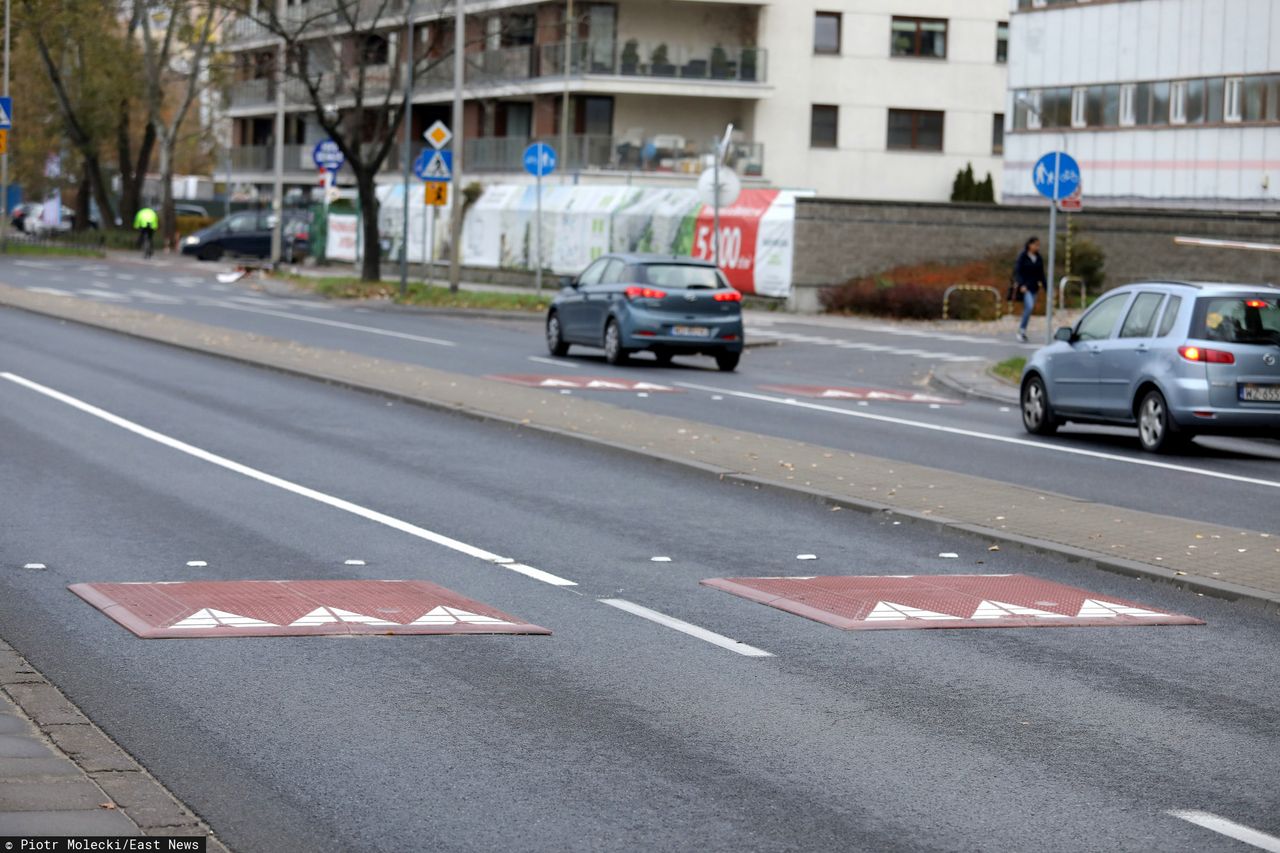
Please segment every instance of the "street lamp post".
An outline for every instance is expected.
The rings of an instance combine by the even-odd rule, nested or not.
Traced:
[[[567,180],[569,160],[568,139],[568,128],[570,112],[570,78],[572,62],[574,21],[574,0],[567,0],[566,5],[563,64],[563,85],[561,111],[560,156],[564,158],[565,168],[562,174],[562,180]]]
[[[285,72],[286,52],[285,41],[282,36],[277,47],[277,59],[274,77],[275,82],[274,157],[272,206],[275,217],[271,237],[271,263],[273,267],[279,263],[282,257],[284,217],[283,208],[284,131],[285,127]],[[277,0],[277,19],[284,22],[287,12],[286,0]]]

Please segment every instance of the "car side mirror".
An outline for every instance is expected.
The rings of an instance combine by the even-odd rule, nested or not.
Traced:
[[[562,288],[576,289],[577,285],[576,279],[574,276],[566,275],[560,277],[560,287]]]
[[[1072,342],[1074,338],[1074,333],[1072,327],[1061,327],[1056,330],[1054,337],[1056,341]]]

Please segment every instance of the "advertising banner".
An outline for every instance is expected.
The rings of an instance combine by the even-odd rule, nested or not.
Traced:
[[[358,216],[349,214],[330,214],[327,219],[326,248],[326,258],[353,262],[357,261],[357,249],[359,232],[358,225]]]

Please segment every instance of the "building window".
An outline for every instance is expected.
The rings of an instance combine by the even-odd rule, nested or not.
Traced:
[[[944,19],[909,18],[896,16],[892,19],[891,40],[891,56],[898,56],[933,58],[946,58],[947,52],[946,47],[948,22]]]
[[[944,112],[938,111],[889,109],[888,119],[888,134],[887,147],[891,150],[943,151],[943,126]]]
[[[1086,127],[1086,112],[1087,90],[1085,87],[1077,87],[1072,90],[1071,97],[1071,112],[1070,125],[1074,128]]]
[[[1135,100],[1136,84],[1123,84],[1120,88],[1120,117],[1119,122],[1121,126],[1132,126],[1136,124],[1136,115]]]
[[[1224,96],[1225,80],[1221,78],[1213,78],[1207,81],[1206,90],[1206,121],[1210,123],[1221,123],[1224,119]]]
[[[996,47],[996,63],[1007,63],[1008,51],[1009,27],[1007,22],[997,22]]]
[[[1185,124],[1200,124],[1206,121],[1206,81],[1202,79],[1194,80],[1184,81],[1182,96],[1182,119]]]
[[[1186,90],[1186,81],[1176,81],[1171,84],[1170,97],[1170,124],[1186,124],[1185,102]]]
[[[1041,128],[1040,111],[1041,100],[1039,91],[1024,91],[1015,92],[1014,103],[1014,130],[1036,130]]]
[[[994,114],[992,125],[992,155],[1000,155],[1003,153],[1004,129],[1004,114]]]
[[[814,54],[838,55],[841,51],[841,31],[842,17],[840,13],[822,12],[817,12],[815,16],[814,37]]]
[[[1238,122],[1242,121],[1241,94],[1243,78],[1226,78],[1225,83],[1224,116],[1224,122]]]
[[[838,107],[833,105],[813,105],[811,116],[811,147],[818,148],[836,148],[838,143]]]

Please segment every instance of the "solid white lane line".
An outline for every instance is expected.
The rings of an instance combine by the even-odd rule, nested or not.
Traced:
[[[1280,482],[1231,474],[1149,459],[1128,457],[1115,454],[994,434],[854,410],[755,393],[734,391],[723,388],[683,382],[672,382],[677,386],[689,389],[818,411],[890,424],[1025,447],[1047,452],[1067,454],[1185,473],[1229,481],[1280,489]]]
[[[534,356],[528,356],[527,360],[534,362],[562,367],[575,370],[583,369],[578,365],[561,359],[557,359]]]
[[[576,586],[575,582],[557,576],[424,528],[328,494],[291,482],[186,443],[104,410],[71,396],[12,373],[0,372],[0,377],[77,409],[149,440],[258,481],[369,520],[472,557],[486,561],[546,583],[558,586]]]
[[[131,301],[130,297],[109,291],[94,289],[81,289],[77,291],[85,296],[116,301]]]
[[[361,325],[309,316],[303,316],[275,310],[247,306],[224,301],[209,302],[214,307],[268,315],[293,320],[363,332],[376,335],[403,339],[446,347],[457,346],[455,342]]]
[[[1166,813],[1174,817],[1200,826],[1270,853],[1280,853],[1280,838],[1262,832],[1211,813],[1197,810],[1171,810]]]
[[[772,657],[772,653],[731,639],[722,635],[666,615],[623,599],[599,599],[600,603],[616,608],[731,651],[747,657]]]
[[[68,297],[72,297],[75,295],[69,291],[54,288],[46,287],[29,286],[24,288],[30,292],[41,293],[51,295]]]

